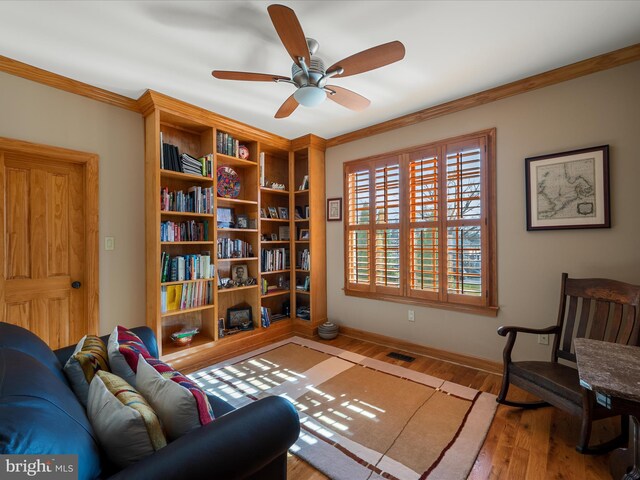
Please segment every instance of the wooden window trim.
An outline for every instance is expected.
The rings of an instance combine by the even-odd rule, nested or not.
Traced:
[[[368,226],[370,250],[370,285],[350,284],[348,276],[348,236],[352,230],[364,230],[364,225],[349,225],[348,218],[344,223],[345,247],[344,295],[438,308],[488,316],[496,316],[498,311],[496,241],[496,129],[494,128],[356,160],[344,163],[343,180],[345,204],[345,212],[349,212],[348,175],[353,171],[368,169],[370,178],[370,221]],[[427,221],[411,221],[409,213],[410,204],[409,185],[409,162],[423,155],[437,154],[439,165],[446,164],[446,154],[465,145],[479,143],[485,150],[480,176],[482,190],[480,219],[448,219],[446,213],[447,202],[446,189],[446,171],[438,171],[438,210],[436,219]],[[480,297],[448,292],[446,258],[447,239],[446,234],[448,227],[478,225],[481,230],[483,260],[481,266],[482,290]],[[438,264],[439,286],[437,291],[411,289],[408,245],[411,229],[436,226],[443,238],[438,238]],[[375,231],[386,227],[400,229],[401,261],[401,277],[399,290],[375,285]],[[395,163],[400,163],[400,194],[401,216],[399,224],[375,224],[375,168]]]

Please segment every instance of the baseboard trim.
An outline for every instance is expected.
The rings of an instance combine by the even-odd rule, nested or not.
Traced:
[[[412,353],[484,371],[494,374],[502,375],[503,367],[501,363],[481,358],[438,349],[421,345],[395,338],[353,328],[344,326],[340,326],[340,334],[352,338],[388,347],[402,350],[406,352]]]

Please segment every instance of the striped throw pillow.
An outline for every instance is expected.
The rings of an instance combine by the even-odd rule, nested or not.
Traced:
[[[64,372],[68,379],[74,392],[82,404],[86,407],[89,388],[89,386],[94,377],[95,373],[100,370],[109,371],[107,348],[101,338],[93,335],[86,335],[80,340],[71,356],[68,360],[64,367]]]
[[[137,369],[137,387],[158,414],[165,428],[169,439],[174,440],[194,429],[207,424],[214,420],[214,415],[206,394],[198,385],[180,373],[161,361],[154,358],[145,358],[140,354]]]
[[[124,380],[113,374],[103,371],[98,371],[91,384],[89,390],[87,413],[95,432],[107,456],[116,464],[122,467],[132,464],[162,448],[167,444],[158,416],[142,395]]]

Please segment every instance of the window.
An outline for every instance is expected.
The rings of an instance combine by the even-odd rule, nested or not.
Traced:
[[[411,303],[426,304],[493,315],[497,312],[495,249],[495,129],[379,156],[344,163],[346,209],[345,236],[345,293],[352,295]]]

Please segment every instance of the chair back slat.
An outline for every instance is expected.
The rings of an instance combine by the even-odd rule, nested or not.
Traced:
[[[606,330],[609,319],[609,312],[611,309],[611,303],[607,301],[597,300],[595,311],[591,324],[589,338],[596,340],[604,340]]]
[[[606,335],[605,341],[612,342],[616,342],[622,321],[623,309],[623,305],[619,304],[614,304],[613,311],[610,318],[610,323],[608,331]]]
[[[591,299],[583,298],[581,302],[581,312],[580,319],[577,331],[574,338],[585,338],[586,334],[591,312],[591,306],[592,304]]]
[[[578,298],[574,296],[570,297],[569,305],[566,318],[565,319],[565,326],[562,347],[562,351],[570,352],[572,343],[573,333],[576,317],[577,312]]]
[[[638,345],[638,327],[637,308],[633,307],[628,307],[625,315],[623,316],[624,320],[620,329],[616,343],[631,345]]]

